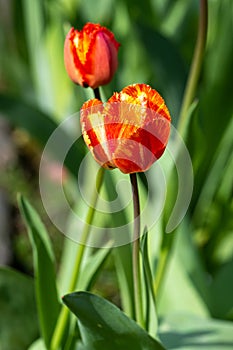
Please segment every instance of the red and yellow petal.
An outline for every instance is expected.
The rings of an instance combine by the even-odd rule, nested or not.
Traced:
[[[64,47],[64,59],[67,72],[70,77],[74,82],[83,86],[91,86],[93,89],[101,85],[107,84],[112,78],[117,68],[118,61],[117,57],[119,45],[115,39],[113,33],[106,28],[99,25],[100,24],[87,23],[80,32],[72,27],[67,35]]]
[[[81,111],[81,118],[80,120],[82,128],[82,132],[84,140],[94,157],[97,162],[103,167],[107,168],[111,168],[115,167],[111,161],[112,157],[109,151],[109,143],[106,137],[104,121],[104,107],[101,101],[97,99],[93,99],[88,101],[83,104]]]
[[[148,170],[153,163],[162,155],[166,147],[168,141],[170,130],[170,114],[162,98],[157,92],[147,85],[143,84],[135,84],[124,89],[119,93],[115,93],[104,106],[100,101],[95,99],[88,102],[82,107],[81,120],[85,142],[86,142],[96,160],[103,166],[107,168],[112,168],[116,167],[125,173],[130,173],[144,171]]]

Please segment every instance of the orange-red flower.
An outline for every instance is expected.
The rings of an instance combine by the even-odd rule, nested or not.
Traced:
[[[117,68],[118,62],[117,54],[118,54],[119,43],[115,39],[113,33],[106,28],[98,24],[88,23],[79,31],[71,28],[65,39],[64,52],[64,56],[65,66],[69,76],[76,83],[84,87],[89,87],[93,88],[109,83],[113,76]]]
[[[157,91],[145,84],[135,84],[124,88],[120,93],[114,93],[105,105],[97,99],[89,100],[82,106],[81,113],[81,126],[84,139],[95,159],[102,167],[109,169],[118,168],[124,173],[130,173],[146,171],[163,153],[167,144],[170,132],[170,125],[171,117],[163,99]]]

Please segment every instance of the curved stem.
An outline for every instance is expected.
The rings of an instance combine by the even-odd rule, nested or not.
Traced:
[[[134,296],[136,316],[136,320],[144,329],[144,323],[142,303],[142,289],[141,284],[140,261],[140,208],[138,188],[137,179],[135,172],[134,174],[130,174],[130,178],[133,196],[134,218],[134,225],[133,246],[133,250],[132,254],[133,262],[133,272],[134,292]]]
[[[208,0],[200,0],[200,13],[198,33],[194,54],[189,75],[186,86],[182,104],[178,126],[178,129],[181,135],[185,127],[187,114],[189,108],[193,101],[197,87],[198,82],[200,75],[202,65],[206,42],[208,23],[207,19],[208,17]],[[174,240],[174,232],[169,234],[164,234],[162,238],[161,251],[155,278],[154,285],[155,295],[158,296],[164,277],[167,267],[168,263]]]
[[[208,0],[200,0],[200,14],[199,21],[198,34],[195,49],[191,66],[185,90],[181,108],[179,121],[178,125],[178,129],[180,132],[183,130],[188,110],[190,106],[193,101],[197,87],[198,82],[200,75],[205,49],[207,35],[208,21]]]

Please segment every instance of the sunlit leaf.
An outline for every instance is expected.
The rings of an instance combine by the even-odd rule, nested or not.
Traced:
[[[41,339],[39,339],[32,343],[30,347],[29,346],[28,350],[46,350],[45,344],[43,340],[44,339],[39,338]]]
[[[210,291],[207,285],[206,275],[191,237],[190,236],[190,228],[184,221],[174,233],[169,233],[168,236],[175,235],[174,239],[175,239],[170,261],[163,285],[159,295],[158,306],[158,311],[159,315],[164,315],[173,312],[179,311],[180,313],[189,312],[204,317],[209,316],[208,304],[210,303],[209,295]]]
[[[233,346],[233,326],[231,322],[226,322],[202,318],[191,314],[179,313],[175,313],[166,317],[160,327],[160,336],[162,340],[167,347],[167,349],[188,350],[199,350],[203,348],[207,350],[230,350]]]

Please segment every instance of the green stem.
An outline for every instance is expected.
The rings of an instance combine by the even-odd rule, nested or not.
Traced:
[[[187,114],[188,110],[194,99],[200,75],[204,54],[206,42],[208,25],[208,0],[200,0],[200,13],[198,33],[194,54],[191,66],[190,71],[185,90],[182,104],[178,126],[178,129],[181,135],[185,127]],[[160,257],[157,268],[154,283],[154,289],[156,297],[158,297],[167,267],[169,259],[171,253],[174,240],[174,232],[172,233],[163,235],[162,240]]]
[[[143,315],[142,298],[141,274],[140,271],[140,210],[139,195],[138,190],[137,177],[135,173],[134,174],[130,174],[130,178],[133,196],[134,218],[134,225],[133,248],[132,254],[133,264],[133,271],[134,293],[135,308],[136,316],[136,320],[138,324],[145,328]]]
[[[100,189],[103,182],[104,168],[100,168],[97,175],[96,184],[96,188],[93,194],[92,200],[91,201],[91,205],[88,210],[84,228],[81,239],[82,244],[80,244],[71,278],[70,284],[69,286],[68,293],[73,292],[76,286],[82,260],[85,248],[85,245],[87,241],[90,231],[95,212],[95,209]],[[56,326],[51,343],[51,350],[58,350],[62,341],[69,317],[69,309],[63,305],[56,325]]]
[[[85,247],[90,231],[95,212],[95,209],[100,189],[103,182],[104,170],[103,168],[100,168],[97,176],[96,183],[96,187],[91,201],[91,205],[88,210],[86,219],[84,229],[82,233],[81,240],[82,244],[80,244],[71,278],[70,284],[69,286],[68,293],[72,292],[75,288],[77,283],[78,278],[81,264],[84,253]],[[63,305],[56,325],[56,326],[51,343],[51,350],[55,350],[59,349],[68,322],[69,316],[69,309]]]
[[[85,222],[85,225],[82,233],[81,240],[82,243],[79,246],[79,250],[78,250],[75,262],[74,269],[73,269],[69,287],[68,289],[68,293],[73,292],[76,286],[78,278],[80,272],[80,268],[84,253],[85,249],[85,246],[87,242],[95,212],[95,209],[100,189],[103,182],[104,170],[103,168],[100,168],[97,176],[96,183],[96,187],[91,200],[91,205],[88,210]],[[57,350],[60,348],[63,338],[69,319],[69,309],[62,304],[60,313],[53,335],[51,342],[50,349],[53,350]],[[95,97],[100,99],[100,93],[99,88],[93,89]]]
[[[180,132],[183,130],[188,110],[194,99],[201,70],[205,50],[207,34],[208,24],[208,0],[200,0],[200,16],[199,21],[198,34],[195,49],[191,66],[185,90],[182,104],[180,114],[178,129]]]

